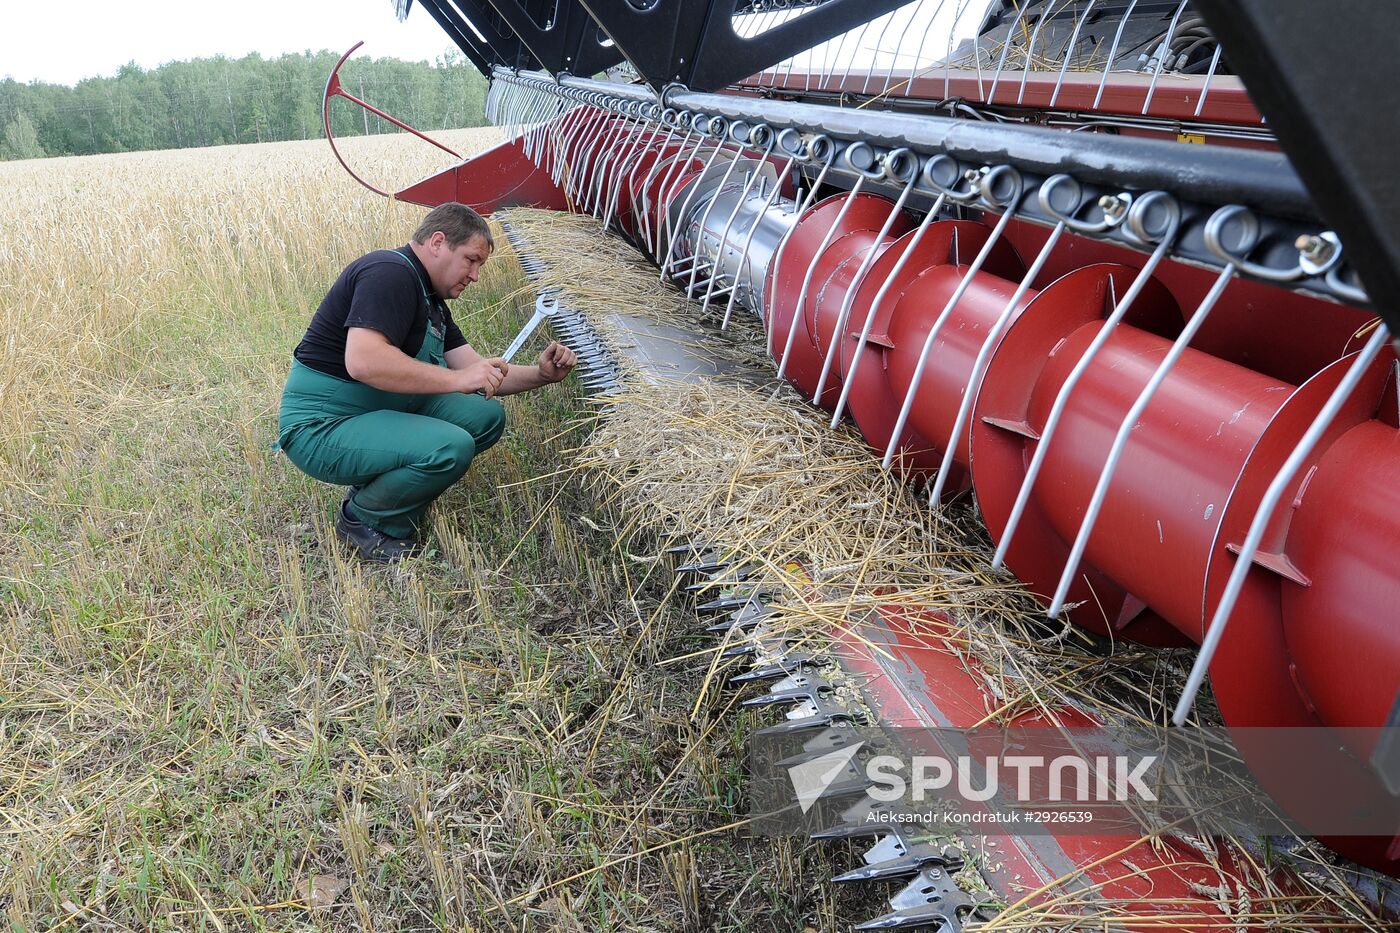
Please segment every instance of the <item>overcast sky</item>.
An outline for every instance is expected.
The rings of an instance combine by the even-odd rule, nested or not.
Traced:
[[[342,52],[362,38],[366,44],[356,55],[431,61],[454,46],[430,16],[416,5],[405,23],[398,23],[390,0],[150,0],[0,0],[0,80],[8,76],[25,83],[35,80],[71,85],[86,77],[110,75],[130,60],[148,70],[168,61],[223,55],[236,58],[255,51],[266,57],[324,49]]]

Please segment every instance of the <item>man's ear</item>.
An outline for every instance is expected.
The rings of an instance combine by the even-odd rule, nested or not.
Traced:
[[[446,239],[445,233],[441,231],[436,231],[429,236],[428,245],[433,249],[434,253],[440,251]]]

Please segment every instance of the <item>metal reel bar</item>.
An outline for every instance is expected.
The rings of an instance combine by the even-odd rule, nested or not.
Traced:
[[[1211,245],[1206,224],[1219,208],[1236,205],[1258,225],[1254,260],[1247,267],[1236,263],[1238,275],[1355,304],[1365,304],[1363,294],[1342,270],[1346,262],[1340,242],[1330,251],[1326,268],[1312,272],[1306,260],[1310,245],[1323,237],[1330,244],[1335,236],[1316,217],[1316,209],[1284,156],[1270,153],[1212,147],[1186,147],[1154,140],[1070,133],[1031,127],[979,124],[942,117],[925,117],[698,93],[670,87],[660,97],[641,87],[497,68],[492,83],[519,83],[623,115],[638,101],[663,104],[683,115],[700,113],[750,125],[767,124],[780,135],[779,149],[793,155],[783,141],[825,135],[842,154],[853,145],[869,152],[864,165],[837,157],[830,171],[856,180],[899,148],[909,149],[922,162],[940,156],[961,172],[1001,165],[1017,169],[1024,180],[1026,197],[1017,218],[1053,228],[1061,220],[1043,206],[1039,188],[1061,173],[1073,177],[1091,208],[1082,218],[1089,226],[1074,232],[1149,253],[1157,245],[1141,243],[1120,225],[1103,225],[1111,211],[1125,208],[1102,199],[1158,191],[1173,195],[1182,206],[1182,225],[1169,255],[1217,271],[1230,264]],[[896,196],[902,187],[885,179],[881,190]]]

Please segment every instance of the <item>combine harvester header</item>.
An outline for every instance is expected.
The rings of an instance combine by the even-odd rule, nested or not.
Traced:
[[[1322,793],[1393,816],[1400,769],[1382,730],[1400,717],[1400,393],[1392,335],[1400,325],[1400,191],[1393,168],[1400,94],[1392,37],[1400,34],[1400,7],[1271,0],[1000,0],[979,14],[964,0],[418,0],[490,81],[489,116],[512,131],[508,142],[393,195],[425,206],[458,199],[487,212],[524,205],[591,214],[635,245],[725,328],[741,313],[763,321],[775,370],[838,424],[851,419],[884,464],[926,489],[930,509],[971,494],[997,547],[995,556],[1058,616],[1106,638],[1195,651],[1196,663],[1182,695],[1163,699],[1183,726],[1207,672],[1226,726],[1358,728]],[[860,877],[908,882],[873,928],[957,928],[965,917],[945,853],[884,828]],[[975,681],[895,638],[898,665],[872,672],[871,706],[888,722],[969,725],[952,710],[984,704]],[[1110,855],[1122,839],[1050,836],[1017,842],[996,888],[1010,897]],[[1400,870],[1400,824],[1328,839],[1352,884],[1378,903]],[[767,644],[761,656],[803,725],[818,730],[843,718],[821,702],[819,671]],[[1279,775],[1296,764],[1262,752],[1248,764],[1290,809]],[[1094,882],[1115,897],[1127,868],[1108,859]],[[753,599],[736,604],[732,624],[752,628]],[[1153,897],[1193,896],[1164,882]],[[326,95],[348,97],[333,73]]]

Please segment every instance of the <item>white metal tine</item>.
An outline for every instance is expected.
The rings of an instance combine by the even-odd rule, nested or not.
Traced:
[[[992,567],[1001,567],[1020,522],[1047,453],[1070,397],[1082,376],[1135,301],[1173,245],[1179,225],[1179,208],[1172,202],[1173,214],[1168,227],[1155,248],[1121,299],[1117,302],[1092,341],[1074,367],[1056,395],[992,561]],[[1134,208],[1146,202],[1140,200]]]
[[[827,49],[828,53],[825,59],[823,73],[819,76],[818,89],[825,89],[836,66],[842,62],[845,46],[855,30],[848,30],[837,37],[827,41]],[[833,41],[836,45],[832,46]]]
[[[1156,66],[1145,99],[1141,113],[1143,115],[1147,114],[1160,77],[1170,52],[1171,44],[1181,15],[1189,0],[1182,0],[1171,21],[1164,39],[1161,53],[1158,57]]]
[[[551,178],[557,186],[561,184],[564,162],[564,148],[568,142],[573,125],[580,119],[585,110],[581,105],[575,104],[566,111],[552,133],[553,141],[551,148]]]
[[[1048,106],[1053,108],[1056,103],[1079,37],[1082,26],[1087,20],[1098,0],[1089,0],[1083,14],[1077,18],[1064,54],[1062,63],[1052,95]]]
[[[599,206],[602,229],[607,230],[611,223],[615,207],[627,174],[639,153],[647,147],[652,140],[651,117],[643,117],[640,126],[636,127],[622,148],[610,169],[604,185],[603,197]]]
[[[656,231],[652,229],[649,195],[651,182],[655,179],[658,173],[674,171],[677,165],[688,160],[687,147],[695,133],[687,121],[687,131],[678,148],[677,158],[670,160],[657,159],[649,170],[641,185],[642,201],[640,211],[643,228],[643,240],[654,259],[659,257],[659,220]],[[663,187],[667,179],[663,176]]]
[[[560,97],[566,108],[550,128],[546,162],[551,179],[558,184],[561,171],[562,157],[562,148],[565,143],[567,129],[577,116],[578,109],[576,105],[569,104],[567,99]]]
[[[1193,116],[1200,116],[1201,114],[1222,54],[1221,46],[1217,43],[1206,75],[1203,84],[1200,96]]]
[[[1033,62],[1034,52],[1037,43],[1046,22],[1055,13],[1055,3],[1051,0],[1042,12],[1031,35],[1024,59],[1020,84],[1017,97],[1017,104],[1022,103],[1030,70]]]
[[[621,138],[627,131],[627,122],[631,119],[628,115],[610,110],[607,119],[601,122],[598,132],[584,154],[584,170],[580,176],[586,187],[581,193],[581,200],[585,212],[596,216],[600,181],[605,174],[610,161],[614,158],[621,144]],[[608,145],[603,145],[604,135],[608,136]]]
[[[929,502],[932,507],[938,504],[976,394],[972,389],[979,384],[992,351],[1020,302],[1043,267],[1066,228],[1065,221],[1060,221],[1052,230],[1041,251],[1028,269],[1000,315],[987,332],[975,361],[945,447],[943,459],[929,493]]]
[[[653,149],[664,152],[664,148],[674,136],[674,126],[668,126],[666,135],[658,142],[657,137],[660,133],[660,121],[657,128],[643,141],[631,162],[625,178],[621,180],[615,190],[608,212],[607,219],[610,220],[616,213],[622,190],[636,191],[636,175],[643,162],[645,154]]]
[[[527,136],[529,143],[529,157],[539,168],[541,142],[544,137],[546,125],[553,116],[551,112],[554,108],[555,98],[536,87],[533,91],[532,106],[532,117],[533,125]]]
[[[889,291],[913,255],[927,231],[938,220],[938,215],[947,197],[946,193],[941,193],[924,217],[905,250],[898,259],[873,300],[859,336],[850,367],[845,376],[842,389],[835,408],[832,421],[833,428],[838,424],[843,413],[856,375],[862,354],[868,342],[869,335],[878,311]]]
[[[1387,329],[1378,322],[1375,331],[1271,482],[1260,502],[1194,663],[1181,697],[1173,713],[1172,722],[1178,726],[1184,725],[1223,635],[1272,515],[1294,478],[1363,376],[1389,339]]]
[[[690,213],[690,209],[716,156],[728,143],[728,123],[719,138],[719,143],[707,163],[705,169],[694,182],[674,220],[668,212],[667,221],[670,234],[666,263],[662,272],[673,272],[677,259],[678,242],[683,231],[673,228],[670,223],[687,223]],[[732,174],[742,152],[742,148],[728,162],[720,184],[716,191],[722,188]],[[694,285],[695,271],[699,264],[700,256],[696,253],[690,257],[691,273],[687,290]],[[701,219],[701,228],[715,201],[711,198]]]
[[[712,150],[695,182],[687,193],[679,211],[674,218],[670,211],[665,211],[664,217],[658,221],[664,220],[668,237],[666,256],[661,269],[662,278],[671,273],[676,259],[678,232],[673,227],[673,223],[677,221],[683,222],[688,215],[693,200],[701,187],[699,180],[704,178],[709,172],[719,154],[726,147],[727,127],[726,122],[724,132],[720,136],[718,142]]]
[[[721,331],[728,327],[738,294],[737,275],[742,273],[746,266],[748,254],[759,227],[759,220],[772,206],[781,193],[783,181],[795,162],[795,158],[789,158],[767,197],[762,208],[756,216],[755,222],[751,224],[738,260],[735,287],[731,290],[721,325]]]
[[[596,111],[587,106],[579,106],[576,116],[564,133],[559,154],[557,183],[569,194],[571,186],[571,176],[573,172],[573,163],[571,153],[577,139],[582,136],[587,126],[595,119]]]
[[[675,246],[671,228],[672,222],[667,206],[684,174],[682,167],[698,156],[701,148],[706,142],[707,132],[702,129],[697,131],[697,141],[692,154],[684,160],[679,160],[673,163],[663,184],[664,188],[657,202],[657,234],[656,259],[662,263],[660,279],[664,280],[668,272],[671,259]],[[721,146],[716,145],[707,158],[702,169],[701,177],[713,162]],[[664,258],[660,255],[663,227],[667,237],[668,255]],[[688,207],[689,198],[682,207],[682,215]],[[693,188],[690,195],[694,194]]]
[[[594,144],[613,117],[612,113],[598,107],[594,117],[578,135],[573,150],[573,170],[570,174],[573,199],[586,209],[586,193],[583,186],[588,176],[589,167],[595,157],[599,147]]]
[[[611,186],[616,180],[615,175],[624,159],[636,146],[644,135],[643,129],[650,122],[635,116],[629,116],[617,139],[601,162],[593,181],[593,215],[601,220],[605,208],[611,197]]]
[[[867,249],[851,280],[840,307],[833,336],[824,358],[823,365],[813,397],[814,402],[821,398],[834,360],[838,358],[845,328],[854,304],[856,294],[869,270],[880,253],[879,245],[888,235],[895,221],[900,215],[918,180],[920,167],[915,160],[913,173],[890,210],[885,221],[875,239]],[[833,418],[832,428],[839,424],[839,416]],[[887,158],[887,162],[894,157],[892,152]]]
[[[598,161],[598,166],[593,175],[590,186],[592,201],[592,214],[600,220],[608,193],[610,177],[622,155],[631,149],[639,133],[639,119],[627,114],[612,143]]]
[[[944,62],[944,75],[945,79],[944,94],[944,99],[951,98],[951,62],[957,26],[965,13],[971,0],[959,0],[959,4],[955,9],[954,19],[949,29],[948,40]],[[974,57],[980,60],[980,47],[974,35]],[[980,61],[977,67],[979,79],[978,90],[980,96],[982,92]],[[906,97],[911,92],[906,88]]]
[[[1120,21],[1108,54],[1104,69],[1095,98],[1092,109],[1097,109],[1103,94],[1109,72],[1116,56],[1125,27],[1139,0],[1132,0]]]
[[[661,241],[663,230],[663,212],[674,187],[675,181],[682,175],[682,166],[687,165],[697,156],[706,138],[704,131],[695,130],[692,119],[688,124],[690,128],[687,133],[686,142],[693,134],[696,138],[694,146],[689,152],[685,152],[685,142],[683,141],[680,157],[669,161],[665,168],[655,210],[656,222],[652,252],[654,259],[661,262]]]
[[[723,191],[744,155],[744,146],[736,142],[737,150],[727,166],[719,184],[715,188],[700,217],[696,235],[696,241],[691,259],[689,276],[685,290],[688,296],[693,293],[701,260],[700,248],[705,228],[719,198],[719,194]],[[712,265],[711,272],[718,273],[718,253],[715,261]],[[680,216],[683,222],[688,215],[688,210],[683,210]],[[700,186],[698,182],[691,192],[692,196],[698,192]],[[674,257],[675,251],[674,247],[671,252]]]
[[[776,142],[777,134],[771,130],[767,133],[768,139],[759,167],[755,170],[748,173],[744,184],[733,208],[728,217],[716,247],[716,254],[711,279],[701,306],[701,314],[707,310],[719,277],[718,273],[724,247],[727,242],[733,223],[745,204],[754,183],[762,177],[762,167],[767,165]],[[737,292],[738,276],[742,268],[741,264],[736,266],[735,279],[732,285],[731,294]],[[704,231],[703,226],[697,233],[697,252],[703,240]],[[718,200],[720,193],[717,189],[713,203]],[[757,226],[758,216],[756,216],[753,226]]]
[[[591,108],[584,118],[580,120],[566,146],[566,154],[564,176],[563,180],[566,193],[571,200],[577,200],[578,193],[577,186],[582,173],[579,163],[580,154],[584,151],[586,143],[591,137],[593,128],[607,116],[595,108]]]
[[[650,116],[644,121],[641,128],[635,135],[631,145],[618,163],[604,207],[603,218],[603,225],[605,229],[611,224],[623,187],[629,184],[635,173],[635,166],[640,163],[642,154],[653,146],[660,131],[659,114],[656,129],[652,128]]]
[[[879,18],[884,20],[884,24],[877,36],[871,56],[871,63],[861,87],[861,94],[864,95],[868,90],[869,84],[873,77],[886,36],[898,10],[895,10]]]
[[[1019,208],[1021,192],[1019,182],[1015,194],[1006,207],[997,223],[931,328],[925,340],[908,390],[905,395],[888,447],[882,460],[882,467],[889,469],[907,421],[933,346],[943,326],[990,254]]]
[[[986,103],[990,104],[994,102],[995,93],[1017,30],[1025,13],[1028,3],[1023,3],[1017,7],[1017,15],[1007,33],[998,65],[992,81],[990,90],[985,99]]]
[[[850,192],[830,225],[824,237],[808,264],[799,293],[793,317],[777,373],[780,378],[784,375],[786,367],[794,342],[795,334],[798,328],[798,319],[801,315],[816,266],[834,236],[836,230],[843,220],[863,187],[866,177],[862,174],[857,179]]]
[[[770,272],[766,280],[773,288],[773,299],[776,300],[776,278],[787,246],[798,223],[813,201],[834,161],[835,151],[834,146],[830,155],[823,163],[804,200],[797,207],[794,216],[794,222],[784,234],[775,253],[773,261],[770,265]],[[767,337],[766,348],[771,358],[776,355],[772,340],[771,329]],[[768,302],[767,307],[771,316],[772,310],[772,302]],[[786,346],[791,346],[791,334]]]
[[[1232,262],[1225,266],[1212,287],[1183,329],[1121,422],[1063,571],[1048,613],[1049,618],[1056,618],[1063,609],[1068,590],[1074,578],[1121,456],[1134,429],[1159,387],[1204,322],[1238,269]]]
[[[920,75],[920,63],[922,62],[925,45],[933,30],[930,28],[917,30],[919,39],[910,68],[910,73],[905,85],[904,97],[908,97],[912,91],[914,80]],[[918,15],[927,4],[927,0],[920,0],[919,4],[913,8],[914,12],[911,16],[909,28],[913,29],[913,24]],[[930,25],[941,10],[946,0],[939,0],[937,5],[930,17]],[[881,92],[882,96],[889,89],[888,84]]]

